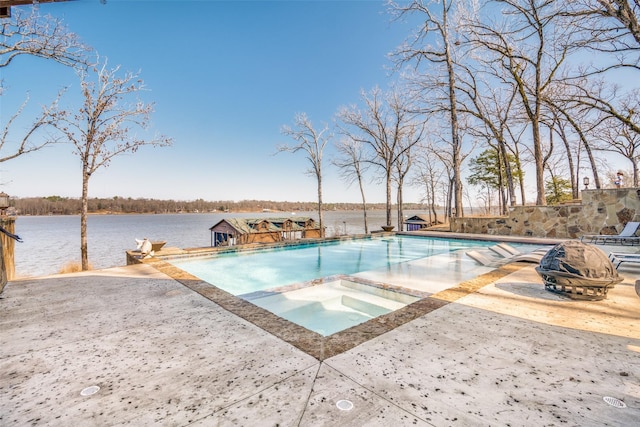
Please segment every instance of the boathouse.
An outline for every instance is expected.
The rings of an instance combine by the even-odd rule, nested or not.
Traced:
[[[294,218],[227,218],[222,220],[210,228],[211,234],[211,246],[230,246],[255,243],[273,243],[280,242],[284,240],[292,240],[306,238],[318,238],[321,236],[320,229],[312,218],[304,217],[298,217]]]
[[[406,227],[406,231],[414,231],[423,230],[440,223],[437,221],[431,221],[431,218],[427,215],[422,215],[418,214],[406,219],[403,223]]]

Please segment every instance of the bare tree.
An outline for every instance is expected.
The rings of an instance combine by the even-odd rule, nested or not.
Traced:
[[[416,159],[417,172],[414,178],[413,182],[424,190],[424,200],[428,203],[429,223],[438,223],[437,204],[439,188],[447,187],[447,183],[443,182],[444,170],[438,167],[438,158],[435,154],[438,150],[432,147],[430,143],[425,143],[416,151],[419,153]]]
[[[30,14],[20,10],[15,11],[10,19],[2,19],[0,25],[0,69],[7,67],[19,56],[31,56],[58,62],[66,66],[82,69],[87,66],[89,48],[80,42],[78,36],[68,30],[59,19],[48,16],[39,15],[37,8],[32,8]],[[54,122],[58,103],[64,91],[60,91],[56,99],[47,106],[43,106],[40,113],[19,136],[13,138],[12,127],[17,119],[22,115],[29,100],[29,94],[23,103],[4,125],[0,141],[0,163],[39,150],[58,140],[54,137],[44,133]],[[0,79],[0,97],[5,89]]]
[[[458,22],[456,15],[457,10],[452,6],[461,4],[451,0],[430,1],[412,0],[405,6],[389,0],[389,5],[393,13],[399,18],[409,14],[418,15],[424,19],[424,24],[417,30],[412,39],[399,48],[395,53],[396,60],[399,65],[413,63],[417,70],[424,61],[432,68],[425,74],[432,74],[434,83],[424,86],[430,91],[435,90],[442,90],[446,92],[444,99],[435,106],[429,108],[431,113],[439,111],[448,115],[451,141],[451,159],[454,206],[455,216],[462,216],[462,181],[461,176],[462,156],[461,152],[462,142],[459,129],[458,108],[456,86],[457,77],[455,68],[457,64],[454,49],[455,45],[460,43],[456,29]],[[421,84],[429,80],[425,79]]]
[[[572,192],[572,199],[579,199],[579,165],[581,149],[580,143],[572,143],[571,123],[564,120],[561,114],[555,109],[549,110],[549,117],[545,120],[550,124],[550,128],[562,141],[564,148]]]
[[[384,96],[379,88],[374,88],[369,94],[362,92],[362,98],[366,107],[363,112],[355,106],[339,110],[338,117],[341,122],[340,132],[352,140],[362,144],[371,152],[371,156],[366,159],[366,163],[379,167],[384,175],[386,198],[386,226],[391,227],[391,208],[392,182],[395,165],[399,158],[409,152],[412,146],[418,143],[422,136],[424,126],[416,123],[409,112],[406,99],[401,96],[399,89],[394,89]]]
[[[145,129],[149,128],[150,116],[153,111],[153,104],[146,104],[140,100],[130,103],[129,98],[133,97],[145,88],[144,84],[137,74],[125,73],[122,77],[118,77],[119,67],[107,70],[106,62],[99,67],[94,67],[89,71],[80,73],[83,105],[73,114],[68,111],[59,111],[56,126],[74,146],[74,154],[78,156],[82,165],[81,253],[82,270],[89,270],[87,239],[88,190],[90,177],[101,167],[108,167],[113,158],[121,154],[134,153],[143,146],[167,146],[173,142],[169,137],[157,136],[148,139],[138,136],[133,132],[134,128]]]
[[[474,44],[495,55],[487,60],[494,64],[497,76],[515,84],[520,102],[525,112],[530,130],[535,164],[537,197],[535,202],[540,205],[546,204],[544,185],[544,162],[545,156],[541,132],[541,118],[543,113],[545,93],[556,80],[568,57],[579,48],[572,35],[572,28],[563,24],[559,2],[531,0],[496,0],[495,3],[502,6],[503,22],[496,23],[476,21],[472,23]]]
[[[445,201],[445,217],[464,217],[464,204],[461,212],[456,212],[455,205],[452,204],[453,199],[452,195],[455,186],[453,152],[451,148],[451,140],[447,137],[448,127],[449,125],[447,120],[430,120],[429,133],[428,154],[435,157],[444,167],[444,173],[447,177],[447,181]],[[459,160],[464,164],[465,160],[472,154],[477,145],[477,140],[470,138],[466,138],[465,130],[471,129],[471,125],[469,121],[469,116],[465,115],[461,115],[460,120],[460,126],[459,130],[461,139],[467,139],[465,146],[465,150],[461,150]]]
[[[328,141],[332,139],[333,135],[329,132],[329,128],[326,123],[319,132],[315,130],[311,122],[305,113],[299,113],[295,115],[293,128],[285,125],[282,129],[283,134],[289,136],[295,140],[297,144],[292,146],[284,145],[277,146],[278,152],[290,152],[295,153],[302,150],[306,153],[307,159],[311,163],[311,168],[306,172],[316,178],[317,188],[319,224],[321,232],[321,236],[324,237],[323,214],[322,187],[322,173],[323,151]]]
[[[517,93],[514,84],[495,85],[491,82],[482,80],[483,75],[476,70],[466,67],[460,67],[464,71],[463,78],[459,79],[458,90],[461,94],[459,111],[476,119],[467,127],[472,136],[479,136],[487,140],[489,145],[492,146],[491,140],[496,140],[499,157],[502,161],[505,173],[506,185],[511,206],[515,206],[516,202],[514,175],[521,176],[521,174],[514,174],[509,160],[508,150],[515,156],[518,147],[509,148],[507,127],[513,122],[516,115],[513,106]],[[502,207],[506,213],[506,202]]]
[[[524,167],[528,162],[521,153],[521,148],[523,145],[522,140],[527,129],[525,126],[507,126],[505,129],[508,136],[509,142],[506,146],[508,150],[513,156],[516,170],[522,171]],[[523,207],[526,203],[526,197],[524,179],[524,173],[520,173],[517,178],[518,180],[518,186],[520,189],[520,195]]]
[[[363,145],[361,141],[354,140],[348,137],[343,137],[336,146],[339,156],[338,158],[334,159],[332,163],[340,169],[343,180],[350,184],[357,181],[361,197],[362,203],[364,227],[365,234],[369,234],[367,216],[367,207],[364,189],[364,174],[368,166],[365,162],[365,154]]]
[[[402,155],[398,157],[397,161],[395,163],[395,179],[397,186],[396,185],[397,215],[397,226],[399,231],[402,231],[402,227],[404,215],[403,210],[403,191],[404,183],[413,163],[412,151],[410,147],[408,150],[404,151]]]
[[[592,119],[593,115],[589,108],[583,108],[572,96],[566,97],[556,92],[551,96],[547,95],[544,97],[547,104],[554,119],[560,125],[555,129],[560,131],[559,136],[566,142],[567,127],[578,137],[581,146],[587,155],[596,188],[601,188],[601,184],[596,160],[589,137],[596,125]],[[574,197],[577,197],[577,192],[579,167],[573,168],[572,164],[569,164],[570,172],[572,172],[572,184],[574,191]],[[578,160],[581,151],[579,146],[575,153]],[[572,161],[571,153],[569,152],[569,162]],[[566,82],[562,85],[566,87]]]
[[[624,69],[632,73],[640,70],[640,0],[577,0],[572,2],[566,2],[564,14],[569,18],[574,30],[580,37],[583,50],[597,54],[597,60],[580,66],[577,73],[566,79],[556,90],[556,95],[547,99],[548,103],[554,107],[571,126],[580,138],[589,160],[596,188],[601,188],[601,183],[592,149],[617,152],[634,162],[633,138],[640,133],[640,127],[634,117],[634,113],[638,108],[637,98],[639,94],[637,89],[627,90],[620,86],[610,82],[619,80],[618,74],[610,74]],[[620,139],[610,134],[611,129],[620,130]],[[599,147],[592,147],[590,141],[595,138],[600,141]]]

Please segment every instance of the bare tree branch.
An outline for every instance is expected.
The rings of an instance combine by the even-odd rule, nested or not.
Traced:
[[[69,31],[60,19],[49,16],[40,16],[37,8],[32,8],[30,14],[20,10],[15,11],[10,19],[3,19],[0,25],[0,68],[8,66],[15,58],[21,55],[29,55],[56,61],[67,66],[85,68],[88,64],[88,55],[90,48],[83,44],[77,35]]]
[[[68,30],[61,21],[50,16],[40,16],[37,8],[32,8],[30,14],[20,10],[15,11],[10,19],[2,19],[0,23],[0,69],[8,66],[17,56],[32,56],[54,61],[78,69],[84,69],[88,64],[88,56],[89,48],[80,42],[78,36]],[[17,110],[4,125],[0,141],[0,163],[41,149],[59,140],[51,135],[41,135],[58,120],[57,109],[58,103],[64,91],[58,93],[55,100],[47,106],[43,106],[40,113],[19,137],[12,137],[12,128],[15,124],[17,119],[21,117],[29,100],[29,94]],[[0,97],[3,93],[3,87],[0,80]],[[14,134],[18,132],[13,130]]]
[[[37,151],[48,145],[59,141],[59,138],[50,135],[46,135],[37,142],[33,142],[38,131],[46,130],[46,128],[55,125],[57,106],[60,99],[65,90],[61,90],[58,94],[57,98],[48,106],[43,106],[40,114],[29,126],[18,140],[17,144],[12,144],[12,140],[10,136],[10,131],[16,119],[21,115],[29,100],[28,96],[17,111],[4,126],[0,140],[0,153],[4,153],[0,156],[0,163],[13,159],[22,155]],[[7,150],[12,150],[9,154],[5,154]]]

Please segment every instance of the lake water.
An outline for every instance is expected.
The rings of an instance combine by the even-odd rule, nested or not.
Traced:
[[[168,247],[189,248],[211,246],[211,234],[208,229],[224,218],[237,217],[275,217],[292,216],[288,213],[213,213],[209,214],[111,215],[91,215],[88,219],[88,245],[89,261],[94,269],[126,265],[126,251],[137,248],[135,239],[166,240]],[[17,277],[57,274],[66,263],[80,261],[80,216],[19,216],[16,220],[16,232],[25,242],[15,244],[15,265]],[[362,211],[328,211],[323,214],[328,237],[340,234],[359,234],[364,232]],[[379,230],[385,222],[385,210],[367,211],[369,230]],[[308,216],[318,220],[317,212],[296,212],[296,216]],[[410,216],[423,211],[405,211],[405,215]],[[394,216],[392,224],[397,223]]]

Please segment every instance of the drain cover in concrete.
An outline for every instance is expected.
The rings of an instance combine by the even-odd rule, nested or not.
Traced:
[[[348,400],[339,400],[336,404],[336,405],[338,408],[338,409],[347,411],[353,409],[353,405],[354,406],[352,402]]]
[[[606,403],[612,406],[619,408],[626,408],[626,404],[622,401],[618,399],[613,397],[606,396],[602,398]]]
[[[82,390],[80,394],[83,396],[88,396],[92,395],[96,393],[100,390],[100,387],[98,386],[91,386]]]

